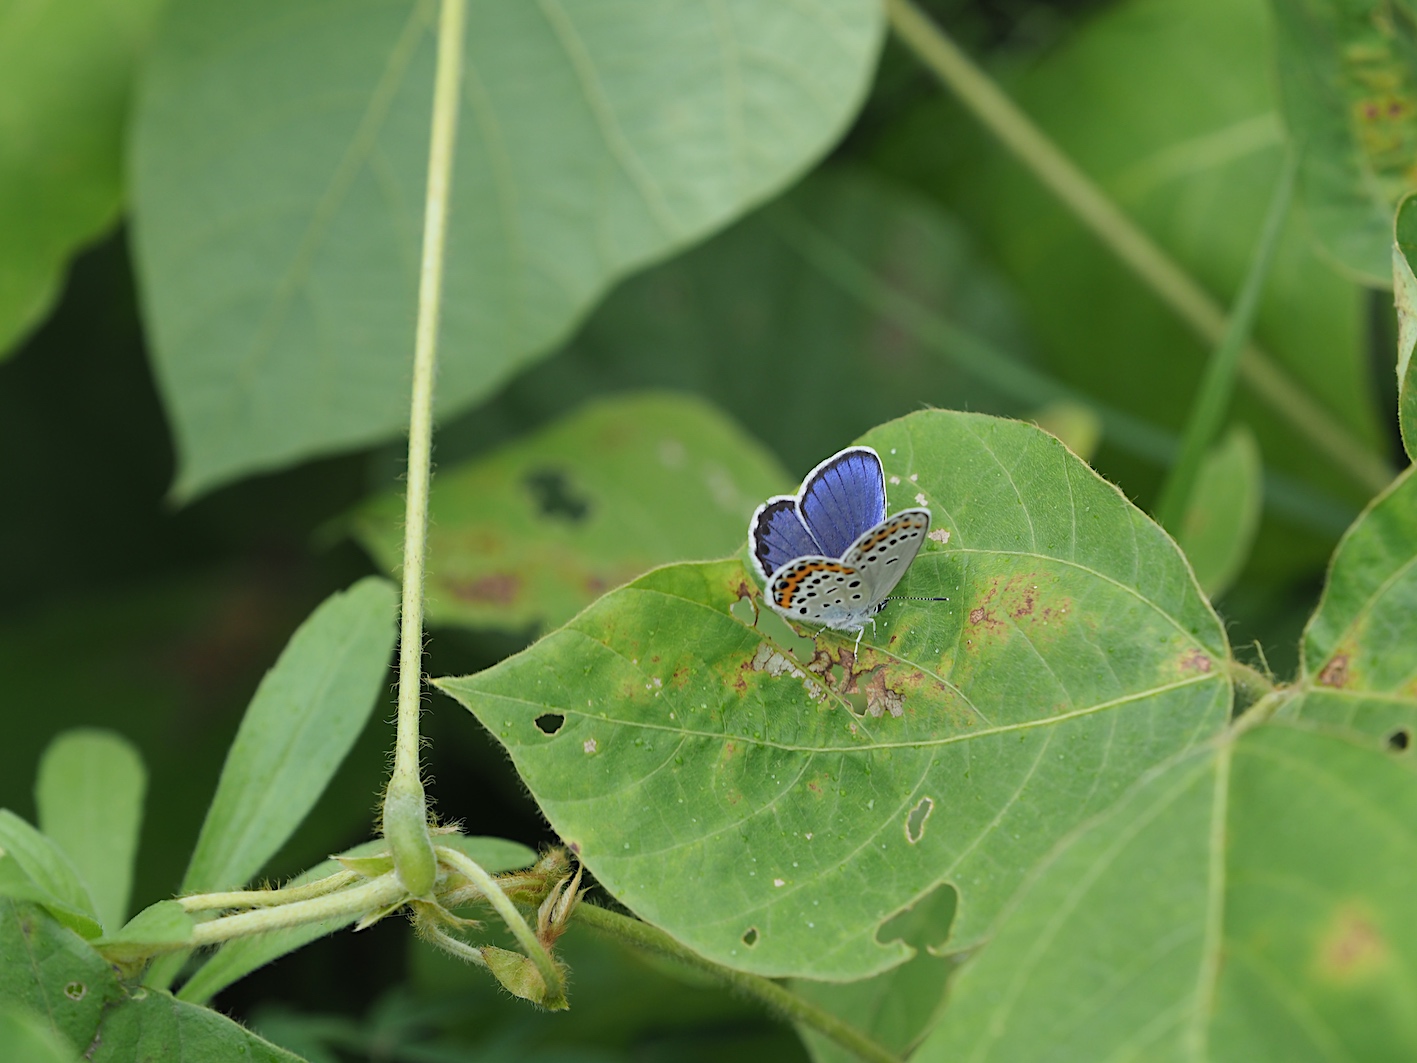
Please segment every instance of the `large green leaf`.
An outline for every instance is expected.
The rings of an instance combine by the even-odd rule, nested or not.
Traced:
[[[101,924],[111,934],[127,918],[147,774],[136,747],[114,732],[80,728],[62,733],[53,740],[40,761],[35,796],[41,830],[69,857],[92,899]]]
[[[918,1063],[1005,1060],[1205,1060],[1244,1063],[1409,1059],[1417,1052],[1417,991],[1410,973],[1417,958],[1417,928],[1408,916],[1417,864],[1417,782],[1387,755],[1337,738],[1271,724],[1191,753],[1151,776],[1057,853],[1026,888],[954,985],[942,1020],[914,1058]]]
[[[1398,321],[1398,346],[1396,367],[1398,386],[1398,421],[1402,439],[1409,458],[1417,457],[1417,363],[1411,356],[1417,341],[1417,276],[1414,272],[1412,256],[1417,254],[1417,196],[1405,198],[1398,208],[1395,220],[1392,256],[1394,290]]]
[[[121,206],[123,139],[133,69],[165,0],[66,0],[62,4],[9,0],[0,6],[0,220],[0,358],[43,317],[58,294],[69,254],[112,224]]]
[[[138,989],[119,1007],[106,1014],[98,1031],[99,1039],[96,1049],[89,1058],[94,1063],[129,1063],[133,1060],[161,1060],[165,1063],[227,1063],[233,1059],[255,1063],[301,1063],[299,1057],[272,1044],[216,1011],[178,1000],[164,992]]]
[[[969,239],[961,223],[917,192],[859,168],[831,165],[820,168],[790,192],[694,250],[627,280],[608,297],[562,353],[516,378],[499,401],[452,425],[441,445],[448,446],[500,416],[513,424],[546,410],[562,412],[586,394],[656,386],[695,391],[726,411],[792,465],[805,469],[872,426],[927,405],[1014,414],[1039,407],[1051,398],[1044,390],[1008,389],[1027,375],[1031,352],[1018,301]],[[878,288],[889,289],[937,325],[929,334],[911,329],[903,316],[843,283],[842,273],[794,237],[809,232]],[[780,399],[788,386],[794,401]]]
[[[886,466],[892,506],[930,505],[936,530],[901,586],[902,595],[949,595],[950,602],[892,604],[854,651],[852,638],[815,630],[812,650],[794,658],[795,639],[763,605],[754,579],[739,560],[662,568],[611,594],[525,652],[479,675],[440,681],[501,741],[552,824],[607,889],[639,914],[714,960],[767,974],[842,979],[861,978],[907,960],[909,946],[877,941],[877,930],[891,915],[946,881],[961,894],[952,945],[974,945],[1027,870],[1066,832],[1109,803],[1141,773],[1223,725],[1230,703],[1224,632],[1169,538],[1055,439],[1032,426],[973,415],[928,410],[868,433]]]
[[[433,52],[428,1],[263,0],[236,7],[218,0],[178,0],[156,48],[137,113],[134,159],[137,249],[158,371],[182,454],[177,491],[190,494],[236,476],[393,435],[406,419]],[[883,18],[875,0],[810,0],[790,5],[672,0],[655,3],[474,3],[469,11],[463,105],[453,183],[439,397],[444,411],[486,394],[523,362],[553,346],[617,277],[702,236],[783,186],[819,156],[855,112],[873,69]]]
[[[184,892],[230,889],[244,885],[283,844],[315,803],[368,719],[384,687],[394,635],[395,590],[386,580],[370,577],[327,599],[299,628],[255,694],[231,747],[183,882]]]
[[[1263,0],[1125,0],[1092,18],[1058,48],[1008,82],[1008,90],[1040,125],[1154,239],[1224,304],[1240,289],[1286,150],[1267,53],[1271,21]],[[932,192],[979,230],[981,245],[995,253],[1024,296],[1044,365],[1060,379],[1156,425],[1179,427],[1202,372],[1208,348],[1042,186],[951,101],[926,102],[889,130],[876,156],[886,169]],[[1380,445],[1365,354],[1362,292],[1317,254],[1304,219],[1297,210],[1280,242],[1256,322],[1255,337],[1297,382],[1375,449]],[[1235,404],[1236,417],[1255,429],[1268,471],[1285,472],[1359,505],[1367,499],[1362,487],[1318,456],[1305,436],[1242,387]],[[1266,527],[1247,576],[1285,582],[1321,563],[1333,547],[1327,535],[1295,535],[1293,526]],[[1135,495],[1142,493],[1158,474],[1105,443],[1098,463]]]
[[[1417,737],[1417,475],[1411,467],[1366,509],[1336,550],[1321,602],[1304,632],[1301,650],[1302,673],[1298,693],[1284,711],[1321,726],[1364,735],[1395,750],[1408,750],[1407,759],[1412,761]]]
[[[1400,196],[1414,189],[1413,169],[1417,162],[1417,6],[1409,0],[1274,0],[1278,42],[1277,57],[1286,118],[1292,135],[1304,147],[1302,179],[1305,202],[1314,233],[1332,259],[1366,283],[1384,288],[1391,283],[1389,264],[1391,213]]]
[[[787,476],[764,449],[710,406],[687,395],[641,394],[597,401],[532,437],[481,459],[438,473],[430,497],[427,615],[432,622],[508,628],[561,624],[602,593],[662,563],[687,557],[717,557],[740,545],[749,516],[762,497],[792,489]],[[402,562],[404,507],[401,491],[373,500],[356,516],[356,534],[380,565],[396,573]]]
[[[164,1063],[222,1063],[235,1059],[279,1063],[298,1063],[298,1058],[272,1045],[215,1011],[180,1001],[165,993],[121,985],[113,969],[97,952],[37,908],[0,899],[0,1004],[16,1004],[46,1018],[51,1029],[87,1059],[99,1063],[129,1063],[134,1060],[160,1060]]]

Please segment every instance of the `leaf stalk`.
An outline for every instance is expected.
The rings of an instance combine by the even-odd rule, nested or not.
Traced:
[[[423,685],[423,601],[431,460],[432,422],[448,216],[461,83],[466,13],[466,0],[442,0],[439,23],[422,256],[409,430],[401,618],[397,727],[394,766],[385,795],[382,822],[400,881],[413,897],[429,897],[436,881],[437,868],[427,822],[426,796],[421,776],[419,722]]]

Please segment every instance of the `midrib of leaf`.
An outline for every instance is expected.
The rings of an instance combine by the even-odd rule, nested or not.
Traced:
[[[400,36],[396,42],[348,148],[340,160],[305,229],[287,270],[278,283],[251,343],[250,350],[238,368],[244,394],[250,395],[254,375],[269,355],[274,338],[282,324],[295,292],[307,278],[315,256],[340,205],[373,148],[398,88],[402,83],[416,48],[431,19],[432,0],[420,0],[412,8]]]
[[[650,174],[645,170],[619,126],[613,110],[599,82],[594,64],[572,22],[558,0],[537,0],[537,5],[566,57],[577,79],[609,153],[636,189],[665,238],[670,241],[680,239],[682,231]]]
[[[709,0],[709,7],[714,21],[715,35],[719,41],[723,72],[723,89],[726,102],[728,132],[734,167],[733,183],[735,191],[742,187],[748,167],[747,139],[742,122],[743,100],[741,71],[742,49],[735,35],[732,16],[725,8],[723,0]]]
[[[1194,685],[1222,680],[1220,675],[1211,672],[1134,692],[1071,712],[942,738],[892,742],[873,742],[856,746],[811,746],[793,745],[726,731],[705,731],[598,715],[577,707],[555,705],[501,693],[479,692],[484,696],[534,709],[587,720],[598,724],[670,733],[688,738],[741,741],[745,744],[792,753],[857,755],[883,749],[932,749],[1000,734],[1006,734],[1051,726]],[[600,646],[605,645],[577,631],[582,636]],[[861,721],[851,714],[852,721],[860,725]],[[841,703],[841,711],[850,711]],[[563,803],[577,803],[572,798]]]
[[[1036,966],[1090,889],[1131,841],[1174,803],[1190,786],[1197,775],[1208,769],[1210,763],[1202,761],[1197,767],[1187,773],[1148,809],[1147,813],[1130,822],[1085,875],[1080,878],[1038,937],[1015,972],[1014,977],[993,1012],[986,1036],[981,1038],[970,1058],[971,1063],[979,1063],[1004,1030],[1003,1017],[1010,1011]],[[1119,814],[1136,799],[1138,790],[1134,790],[1115,804],[1112,813]],[[1039,875],[1054,861],[1052,857],[1033,870],[1032,877]],[[1061,845],[1054,850],[1055,854],[1063,850]]]

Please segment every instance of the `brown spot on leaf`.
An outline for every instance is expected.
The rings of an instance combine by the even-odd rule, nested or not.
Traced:
[[[822,788],[815,780],[811,780],[806,784],[808,789],[815,794],[820,795],[822,792]]]
[[[887,685],[887,668],[879,667],[864,675],[864,682],[852,684],[858,689],[864,692],[867,700],[866,713],[871,716],[879,718],[888,713],[893,717],[903,716],[904,706],[904,692]],[[922,673],[916,672],[915,677],[923,678]]]
[[[1020,620],[1033,614],[1036,603],[1036,586],[1029,586],[1023,590],[1010,613],[1015,620]]]
[[[1326,981],[1348,983],[1369,979],[1391,963],[1388,941],[1369,916],[1356,906],[1346,905],[1338,909],[1325,932],[1321,935],[1314,961],[1315,972]]]
[[[985,618],[987,614],[982,605],[971,610],[969,614],[969,622],[976,625],[982,622]]]
[[[1345,652],[1337,654],[1324,666],[1318,677],[1318,682],[1323,685],[1335,688],[1341,688],[1345,686],[1348,678],[1350,656]]]
[[[1212,671],[1213,663],[1210,657],[1199,649],[1192,649],[1182,656],[1180,662],[1180,667],[1183,672],[1191,672],[1208,673]]]
[[[521,578],[514,573],[495,573],[469,580],[446,580],[445,585],[454,596],[464,601],[505,605],[514,602],[521,589]]]

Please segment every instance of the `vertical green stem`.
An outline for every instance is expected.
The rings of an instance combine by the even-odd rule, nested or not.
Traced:
[[[416,898],[429,895],[438,870],[427,826],[426,800],[420,772],[419,725],[423,679],[423,596],[431,454],[432,419],[450,187],[461,88],[466,0],[442,0],[439,24],[409,433],[401,621],[397,731],[394,766],[384,800],[383,826],[401,883]]]
[[[1241,354],[1255,318],[1263,288],[1272,267],[1293,194],[1298,168],[1298,152],[1290,152],[1281,171],[1250,266],[1230,315],[1225,335],[1210,357],[1198,391],[1192,403],[1184,433],[1181,450],[1162,487],[1155,509],[1156,520],[1174,534],[1181,524],[1196,479],[1210,445],[1223,422],[1232,397]]]
[[[1203,288],[1122,211],[948,36],[909,0],[884,0],[890,22],[898,37],[1015,156],[1105,245],[1199,336],[1211,346],[1221,343],[1227,329],[1225,311]],[[1336,465],[1372,490],[1381,490],[1392,477],[1386,463],[1363,444],[1253,343],[1242,347],[1239,374],[1250,388]]]

